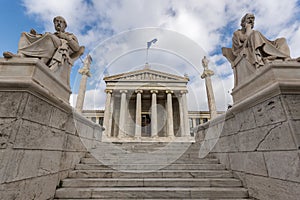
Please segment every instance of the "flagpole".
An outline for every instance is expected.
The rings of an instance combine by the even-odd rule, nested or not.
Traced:
[[[147,48],[146,51],[146,64],[148,64],[148,52],[149,48]]]
[[[152,44],[153,44],[158,40],[156,38],[148,42],[147,43],[146,56],[146,60],[145,67],[149,67],[148,60],[148,52],[151,45]]]

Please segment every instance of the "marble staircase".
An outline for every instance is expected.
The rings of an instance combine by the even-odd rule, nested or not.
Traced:
[[[118,157],[118,150],[111,150],[107,152],[100,147],[98,150],[102,150],[102,154],[101,158],[96,159],[97,155],[87,154],[75,168],[63,182],[62,180],[61,187],[56,190],[55,199],[248,199],[248,191],[242,187],[241,181],[233,177],[233,174],[228,170],[216,159],[211,157],[207,157],[203,159],[198,158],[199,144],[189,144],[186,149],[182,147],[188,144],[178,143],[168,147],[168,151],[163,150],[167,144],[159,143],[140,143],[120,143],[115,145],[123,152],[122,158]],[[148,154],[151,155],[148,160],[139,158],[138,154],[144,156]],[[173,154],[179,156],[176,160],[169,154]],[[130,160],[132,152],[136,160]],[[105,163],[109,160],[114,160],[115,162]],[[167,152],[168,156],[163,155]],[[168,157],[168,159],[162,159],[162,158]]]

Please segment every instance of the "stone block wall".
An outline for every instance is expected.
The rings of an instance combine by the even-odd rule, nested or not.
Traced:
[[[226,112],[226,114],[217,118],[202,126],[199,126],[196,131],[196,140],[201,143],[200,155],[205,156],[208,151],[209,154],[219,158],[221,163],[225,164],[227,168],[233,171],[236,176],[238,176],[249,190],[250,196],[262,200],[280,200],[285,199],[294,200],[298,200],[300,196],[300,99],[300,95],[288,95],[278,95],[259,103],[253,104],[249,107],[234,107]]]
[[[40,95],[30,91],[12,90],[0,90],[0,172],[0,199],[27,199],[44,200],[53,198],[55,193],[56,188],[59,184],[61,179],[65,178],[70,170],[76,165],[85,154],[89,148],[93,148],[100,141],[102,132],[102,128],[98,125],[73,112],[71,107],[63,102],[50,100],[46,95]]]

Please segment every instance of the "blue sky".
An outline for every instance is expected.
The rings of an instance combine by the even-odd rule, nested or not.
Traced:
[[[82,0],[1,0],[0,16],[2,20],[2,28],[0,40],[0,52],[9,51],[16,52],[20,33],[24,31],[28,31],[32,28],[41,33],[54,31],[52,21],[53,17],[60,15],[66,18],[68,25],[67,31],[74,33],[78,38],[81,45],[86,46],[86,52],[82,59],[89,53],[93,56],[92,72],[93,76],[89,79],[85,103],[85,109],[96,109],[103,108],[105,99],[103,77],[105,73],[113,74],[125,72],[142,68],[145,61],[145,51],[146,43],[154,38],[159,39],[149,50],[149,61],[152,68],[180,75],[187,73],[190,77],[188,102],[190,110],[207,110],[207,104],[204,81],[198,77],[202,74],[201,58],[205,55],[210,59],[209,65],[216,73],[213,79],[214,88],[218,109],[223,111],[232,101],[230,94],[233,85],[233,79],[231,66],[221,54],[221,46],[231,47],[231,34],[240,27],[240,19],[246,12],[252,12],[256,15],[255,29],[263,33],[267,38],[272,39],[279,37],[286,37],[291,50],[291,57],[300,57],[300,21],[299,0],[221,0],[215,1],[205,0]],[[80,77],[77,72],[82,65],[79,60],[72,69],[71,78],[71,86],[73,93],[70,103],[74,105]]]

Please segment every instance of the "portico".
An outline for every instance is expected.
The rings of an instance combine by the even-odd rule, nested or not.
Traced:
[[[104,117],[105,136],[108,138],[127,139],[125,138],[137,139],[141,139],[149,138],[153,139],[172,138],[189,138],[190,134],[188,118],[187,99],[186,95],[188,91],[187,90],[188,77],[183,77],[150,69],[146,69],[105,77],[104,80],[106,83],[106,99]]]

